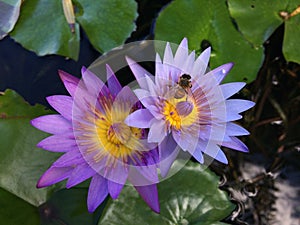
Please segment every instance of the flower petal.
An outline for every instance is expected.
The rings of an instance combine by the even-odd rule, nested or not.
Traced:
[[[93,73],[89,70],[84,67],[82,67],[82,76],[83,80],[88,92],[92,94],[93,96],[97,98],[99,95],[101,93],[105,95],[107,95],[108,92],[109,94],[109,91],[105,84],[104,84],[100,78],[99,78]]]
[[[47,150],[55,152],[66,152],[75,149],[77,149],[77,145],[76,141],[73,137],[73,135],[69,136],[60,134],[58,135],[54,135],[46,138],[37,144],[37,147]]]
[[[248,147],[241,141],[237,138],[235,137],[230,137],[232,141],[230,142],[222,142],[221,145],[229,148],[244,152],[249,152]]]
[[[106,64],[107,78],[107,82],[110,92],[114,95],[116,95],[121,91],[122,87],[115,75],[111,68],[108,64]]]
[[[158,197],[158,193],[156,184],[151,184],[153,185],[141,186],[134,186],[143,199],[154,212],[159,213],[160,211],[159,201]]]
[[[137,81],[139,85],[142,89],[148,90],[148,85],[145,79],[146,76],[152,76],[151,74],[142,67],[139,64],[128,57],[126,57],[127,62]]]
[[[95,211],[98,206],[103,202],[108,194],[107,183],[106,179],[101,176],[97,174],[95,175],[94,175],[92,179],[89,187],[87,203],[88,207],[88,211],[91,213]]]
[[[251,108],[256,104],[253,102],[248,100],[232,99],[228,99],[230,100],[226,100],[226,108],[230,110],[228,111],[231,113],[240,113],[245,111],[249,109],[250,108]]]
[[[95,175],[96,173],[96,171],[87,164],[86,163],[82,163],[82,164],[77,165],[72,172],[72,173],[69,178],[66,185],[66,188],[70,188],[82,182]]]
[[[56,167],[72,167],[74,168],[75,166],[80,164],[85,163],[85,161],[80,152],[78,151],[80,150],[73,150],[64,154],[53,163],[53,166]]]
[[[208,48],[204,50],[201,54],[196,60],[194,63],[191,74],[192,78],[200,77],[204,75],[207,70],[208,66],[208,64],[210,57],[211,49],[209,46]]]
[[[64,85],[72,97],[75,93],[79,82],[79,78],[76,77],[69,74],[68,73],[61,70],[58,71],[60,77],[64,84]]]
[[[159,151],[159,164],[160,172],[162,177],[166,177],[172,165],[180,151],[180,149],[179,147],[173,138],[173,136],[171,135],[167,135],[167,136],[161,143],[158,147]]]
[[[231,82],[233,83],[228,83],[220,85],[221,91],[222,89],[224,99],[226,99],[230,97],[236,93],[243,88],[246,84],[247,83],[241,82]]]
[[[59,182],[69,177],[73,170],[73,168],[71,167],[56,167],[52,166],[42,175],[37,184],[37,188],[41,188],[49,186]]]
[[[249,135],[249,132],[247,130],[240,126],[234,123],[233,123],[230,122],[226,124],[226,134],[229,136],[236,136]]]
[[[31,120],[31,124],[38,129],[48,133],[55,134],[62,134],[71,133],[72,131],[72,127],[70,122],[60,115],[45,115]]]
[[[188,57],[188,42],[187,38],[184,38],[181,42],[177,49],[176,53],[175,54],[174,60],[174,64],[179,66],[179,67],[183,65],[183,64],[186,60]]]
[[[223,65],[222,65],[216,68],[208,73],[207,72],[207,76],[214,76],[215,80],[216,78],[217,83],[221,83],[222,81],[225,77],[229,71],[230,71],[234,64],[232,63],[228,63]]]
[[[113,199],[117,199],[120,193],[124,186],[124,183],[122,184],[114,182],[110,180],[107,181],[108,185],[108,191],[110,195]]]
[[[148,141],[151,142],[160,143],[164,138],[166,136],[165,123],[163,120],[151,120],[153,121],[150,128],[148,136]]]
[[[54,96],[50,96],[46,98],[49,104],[58,112],[65,118],[68,120],[71,120],[72,118],[72,108],[73,102],[72,97],[63,95],[56,95]]]
[[[148,109],[139,109],[141,110],[137,110],[132,113],[125,119],[125,123],[129,126],[141,128],[149,128],[151,123],[151,121],[154,117],[153,116],[149,111]]]
[[[224,153],[216,143],[205,143],[206,147],[202,148],[202,152],[203,152],[213,158],[225,164],[228,164],[228,161]]]

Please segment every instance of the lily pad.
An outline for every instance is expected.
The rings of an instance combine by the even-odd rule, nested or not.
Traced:
[[[299,49],[294,46],[299,46],[300,28],[300,14],[290,18],[286,21],[285,22],[285,29],[283,45],[283,53],[287,61],[291,61],[293,62],[300,63],[300,53]]]
[[[19,16],[21,3],[21,0],[0,0],[0,40],[4,38],[13,28]]]
[[[32,106],[27,103],[15,92],[11,90],[6,90],[0,97],[0,128],[1,132],[0,139],[0,187],[23,199],[33,205],[38,206],[46,201],[48,195],[55,189],[59,187],[59,185],[48,188],[40,189],[36,189],[36,184],[39,178],[49,166],[60,154],[57,154],[44,151],[35,147],[39,141],[46,137],[46,134],[38,130],[31,126],[30,120],[38,116],[51,113],[51,110],[45,110],[43,106],[39,105]]]
[[[99,1],[83,0],[77,0],[79,7],[80,11],[76,14],[76,18],[86,33],[94,47],[99,51],[103,53],[121,45],[124,44],[125,40],[129,37],[131,33],[135,28],[135,21],[137,17],[137,3],[133,0],[103,0]]]
[[[263,50],[261,46],[254,46],[249,43],[236,28],[232,21],[225,1],[214,0],[210,1],[200,0],[191,0],[189,1],[179,0],[171,3],[161,12],[157,20],[155,32],[157,40],[162,40],[177,43],[181,41],[183,37],[187,37],[189,41],[189,45],[190,49],[200,50],[201,43],[210,43],[212,47],[211,64],[209,65],[213,68],[229,62],[234,62],[235,66],[224,81],[245,81],[250,82],[255,79],[257,73],[262,64],[263,56]]]
[[[40,56],[51,54],[57,54],[72,58],[77,60],[79,52],[79,26],[76,24],[74,33],[72,33],[64,15],[63,9],[61,1],[35,0],[31,0],[29,1],[24,1],[22,5],[19,19],[14,29],[10,34],[14,39],[26,48],[37,53]]]
[[[300,54],[297,48],[294,47],[298,45],[300,30],[300,14],[287,18],[282,17],[281,14],[286,13],[287,15],[293,12],[299,5],[299,0],[289,0],[275,1],[271,0],[259,1],[237,0],[229,0],[228,3],[231,16],[233,17],[237,24],[238,28],[245,38],[255,46],[261,46],[282,23],[285,23],[284,39],[283,44],[283,52],[287,61],[292,61],[300,63]]]
[[[228,199],[227,193],[218,189],[219,178],[207,169],[205,170],[198,164],[190,162],[183,169],[173,176],[158,185],[161,211],[158,215],[149,209],[131,185],[125,187],[117,200],[110,200],[104,213],[98,224],[115,225],[123,224],[124,225],[140,224],[147,225],[170,225],[185,224],[202,225],[225,224],[218,221],[225,218],[232,212],[235,207]]]

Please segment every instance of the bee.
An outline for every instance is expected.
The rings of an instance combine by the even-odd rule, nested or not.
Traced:
[[[180,99],[184,97],[184,96],[189,94],[191,87],[192,89],[191,76],[187,74],[184,74],[179,77],[175,91],[174,97],[177,99]]]

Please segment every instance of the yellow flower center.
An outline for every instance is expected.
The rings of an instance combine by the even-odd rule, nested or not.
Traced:
[[[191,101],[192,108],[189,114],[181,114],[176,108],[176,106],[184,101],[187,101],[186,97],[184,97],[180,99],[172,98],[166,101],[165,101],[163,109],[163,114],[167,123],[174,128],[178,130],[182,128],[182,126],[187,126],[191,125],[196,122],[197,122],[198,118],[198,110],[195,104],[193,99],[188,99],[188,101]]]
[[[140,151],[143,147],[140,140],[142,136],[142,129],[127,126],[123,121],[124,121],[130,112],[130,110],[124,110],[124,105],[119,107],[115,104],[113,109],[109,109],[109,107],[105,109],[105,114],[101,113],[98,109],[93,109],[95,117],[85,117],[88,121],[95,126],[87,125],[82,124],[82,128],[88,133],[80,139],[88,139],[82,143],[88,146],[87,153],[94,153],[93,158],[95,162],[98,162],[105,157],[108,157],[107,162],[106,161],[107,166],[113,166],[115,162],[119,159],[126,163],[130,157],[134,161],[134,155],[139,157],[140,154],[139,149]]]
[[[178,131],[181,127],[181,118],[177,112],[175,106],[171,103],[167,101],[166,101],[164,106],[163,113],[165,116],[166,121],[172,126],[176,128]]]

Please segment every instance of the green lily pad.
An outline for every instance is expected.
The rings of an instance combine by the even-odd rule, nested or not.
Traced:
[[[76,24],[74,33],[72,33],[64,15],[63,9],[61,1],[35,0],[31,0],[29,1],[24,1],[22,5],[19,19],[14,29],[10,34],[14,39],[26,48],[37,53],[40,56],[51,54],[57,54],[75,59],[77,60],[79,52],[79,26]]]
[[[294,46],[299,46],[300,28],[300,14],[290,18],[286,21],[285,22],[285,29],[283,45],[283,53],[287,61],[291,61],[293,62],[300,63],[300,53],[299,49]]]
[[[6,224],[13,225],[17,224],[28,225],[39,225],[40,223],[39,216],[37,208],[33,206],[14,195],[8,192],[1,188],[0,189],[0,203],[1,207],[0,214],[0,218],[1,224]]]
[[[88,36],[90,41],[97,50],[101,52],[105,52],[110,50],[115,47],[121,46],[130,35],[135,28],[135,21],[137,17],[137,3],[133,0],[103,0],[99,1],[83,0],[77,0],[80,9],[78,13],[76,13],[76,18]]]
[[[4,38],[13,28],[19,16],[20,8],[21,4],[21,0],[0,0],[0,40]]]
[[[227,193],[218,189],[219,178],[207,169],[203,170],[199,164],[189,162],[183,169],[173,176],[158,185],[161,213],[157,214],[151,211],[132,186],[125,186],[117,200],[110,200],[105,212],[104,213],[98,224],[115,225],[123,224],[124,225],[140,224],[147,225],[171,225],[184,224],[203,225],[224,224],[219,222],[230,214],[235,207],[228,199]]]
[[[283,12],[289,14],[299,6],[299,0],[288,0],[276,1],[270,0],[260,1],[238,0],[229,0],[228,2],[230,14],[237,23],[238,28],[245,38],[255,46],[261,46],[284,21],[285,25],[283,47],[283,52],[287,61],[292,61],[300,63],[300,54],[297,48],[294,47],[298,45],[300,30],[300,15],[285,19],[279,15]]]
[[[0,139],[0,187],[23,199],[33,205],[37,206],[46,201],[47,197],[52,191],[60,186],[60,185],[49,187],[51,188],[37,189],[36,184],[39,178],[51,164],[60,155],[42,150],[35,147],[37,143],[48,135],[31,126],[30,120],[38,116],[51,113],[51,110],[45,110],[43,106],[39,105],[32,106],[27,103],[15,92],[11,90],[6,90],[0,97],[0,128],[1,132]]]
[[[255,47],[245,40],[245,39],[233,24],[225,1],[214,0],[210,1],[200,0],[191,0],[189,1],[179,0],[171,3],[161,12],[157,20],[155,32],[157,40],[162,40],[177,43],[177,44],[181,41],[183,37],[187,37],[189,41],[189,48],[199,50],[202,42],[209,42],[212,47],[211,64],[209,65],[213,68],[229,62],[234,62],[235,65],[227,77],[225,81],[239,81],[246,80],[248,83],[254,80],[258,71],[261,66],[263,58],[263,50],[261,46]]]

